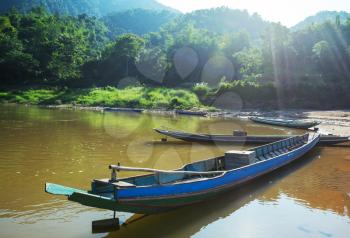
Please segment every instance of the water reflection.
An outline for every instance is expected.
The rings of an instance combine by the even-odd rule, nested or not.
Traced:
[[[245,120],[220,119],[182,116],[167,116],[144,114],[113,113],[61,110],[50,110],[36,107],[14,106],[0,106],[0,192],[0,237],[104,237],[137,237],[141,236],[172,237],[212,237],[214,233],[222,236],[249,237],[321,237],[325,236],[340,237],[349,233],[350,181],[350,166],[349,147],[327,147],[315,149],[304,160],[209,202],[181,209],[165,214],[147,217],[109,234],[91,234],[91,221],[101,219],[110,218],[111,212],[85,207],[69,202],[64,198],[56,197],[45,194],[43,186],[46,181],[58,183],[88,190],[91,179],[109,177],[108,165],[119,162],[126,166],[151,167],[163,169],[172,169],[191,162],[223,154],[225,150],[245,148],[245,145],[231,146],[227,145],[193,144],[170,139],[167,143],[160,142],[161,135],[154,133],[152,129],[159,126],[195,132],[229,134],[234,130],[242,129],[251,134],[301,134],[301,130],[292,130],[255,124]],[[122,220],[128,219],[130,214],[118,213]],[[337,232],[330,228],[322,229],[331,225],[337,228]],[[136,173],[123,173],[124,177]]]

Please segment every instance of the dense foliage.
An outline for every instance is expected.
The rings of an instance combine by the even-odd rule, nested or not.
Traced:
[[[67,16],[50,15],[42,8],[37,8],[27,14],[20,14],[15,11],[0,17],[0,69],[2,73],[1,84],[18,85],[38,83],[46,83],[51,85],[73,83],[77,80],[81,79],[81,68],[83,64],[92,59],[97,59],[101,57],[101,52],[107,41],[107,29],[104,24],[94,18],[89,17],[82,15],[76,18]]]
[[[347,107],[350,100],[350,21],[341,21],[338,16],[332,21],[313,25],[294,32],[278,23],[269,23],[264,21],[257,15],[250,15],[244,11],[221,8],[198,11],[177,17],[161,27],[156,17],[168,19],[167,12],[159,12],[154,15],[150,12],[136,10],[109,16],[100,20],[83,14],[76,17],[51,15],[41,8],[37,8],[24,15],[14,11],[0,17],[0,68],[2,72],[1,85],[30,86],[50,86],[99,87],[112,86],[123,88],[131,86],[164,87],[179,87],[193,90],[204,104],[216,106],[217,99],[231,93],[242,100],[243,106],[276,107]],[[137,17],[132,21],[122,22],[123,16],[127,19],[136,13]],[[147,33],[153,27],[158,31]]]

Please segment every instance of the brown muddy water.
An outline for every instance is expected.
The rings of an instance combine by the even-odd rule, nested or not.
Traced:
[[[350,237],[350,147],[317,147],[299,161],[211,201],[180,209],[163,214],[148,216],[122,227],[118,231],[92,234],[91,221],[111,218],[112,212],[82,206],[68,201],[63,197],[52,196],[44,192],[44,182],[51,182],[88,190],[91,179],[109,177],[108,165],[120,162],[122,165],[166,169],[173,169],[187,163],[223,154],[226,150],[247,148],[243,145],[233,146],[194,144],[171,140],[166,143],[160,143],[161,136],[153,132],[153,127],[164,127],[195,132],[230,133],[235,129],[243,129],[252,134],[299,134],[304,131],[287,129],[256,124],[248,121],[235,119],[214,119],[184,116],[166,116],[145,114],[107,113],[64,110],[51,110],[42,108],[21,106],[0,106],[0,238],[23,237],[166,237],[310,237]],[[128,220],[133,214],[117,213],[122,222]]]

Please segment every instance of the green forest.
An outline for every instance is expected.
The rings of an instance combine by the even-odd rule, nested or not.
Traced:
[[[51,12],[42,7],[37,7],[27,11],[19,11],[14,8],[0,16],[0,68],[1,72],[0,87],[0,101],[40,104],[53,104],[72,103],[84,105],[160,108],[226,107],[213,104],[216,98],[229,93],[240,96],[245,108],[344,108],[350,105],[350,19],[335,15],[333,19],[315,24],[304,24],[295,29],[290,29],[278,23],[266,22],[257,14],[250,15],[247,11],[235,10],[223,7],[182,14],[167,10],[155,11],[144,9],[133,9],[121,12],[108,13],[101,17],[86,14],[72,15]]]

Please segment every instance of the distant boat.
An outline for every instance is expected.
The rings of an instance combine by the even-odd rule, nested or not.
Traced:
[[[167,136],[185,141],[191,142],[208,143],[216,143],[239,144],[244,144],[248,145],[252,144],[255,145],[272,143],[281,140],[286,139],[290,137],[290,135],[248,135],[244,132],[240,134],[235,132],[233,135],[206,134],[190,133],[179,131],[174,131],[159,129],[153,129],[157,132],[166,136]],[[333,135],[321,135],[319,145],[331,145],[349,142],[350,141],[349,137],[345,137]]]
[[[162,170],[143,168],[135,168],[112,165],[109,166],[112,171],[111,179],[101,179],[93,180],[91,191],[86,191],[49,183],[46,183],[45,190],[48,193],[58,195],[66,195],[70,201],[78,202],[83,205],[115,211],[119,211],[143,214],[152,214],[166,211],[206,200],[222,192],[229,190],[238,185],[275,170],[301,157],[312,149],[318,143],[320,136],[317,134],[304,134],[306,135],[293,137],[263,146],[244,151],[229,151],[223,156],[188,164],[177,170]],[[137,171],[151,173],[148,175],[136,176],[127,178],[117,179],[116,173],[120,171]]]
[[[250,121],[251,120],[258,123],[268,124],[272,125],[288,127],[293,128],[303,129],[307,129],[315,126],[319,124],[318,122],[308,122],[300,120],[288,119],[260,117],[250,117]]]
[[[130,108],[114,108],[108,107],[103,109],[105,110],[103,111],[112,112],[130,112],[141,113],[145,110],[144,109]]]
[[[176,115],[177,114],[184,115],[201,116],[204,116],[208,113],[206,112],[201,111],[197,111],[181,110],[175,110]]]

